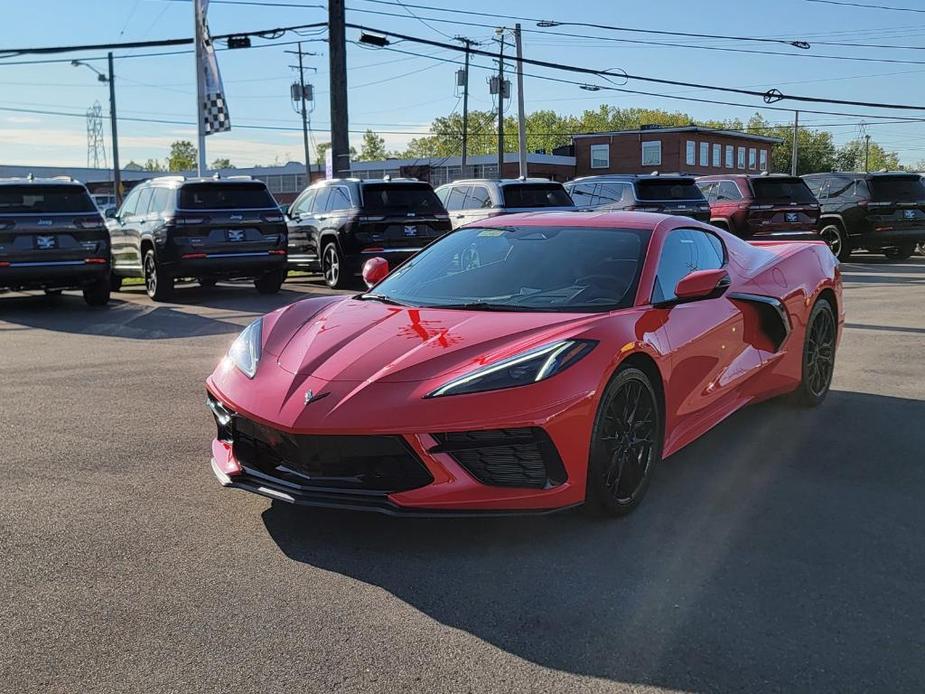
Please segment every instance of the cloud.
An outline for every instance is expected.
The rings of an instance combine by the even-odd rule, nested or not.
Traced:
[[[8,116],[3,119],[6,122],[14,124],[36,124],[42,122],[42,119],[37,117],[31,116]]]

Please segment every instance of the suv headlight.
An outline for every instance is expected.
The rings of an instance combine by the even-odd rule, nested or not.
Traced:
[[[435,397],[489,391],[526,385],[544,380],[564,370],[585,356],[593,349],[597,342],[592,340],[562,340],[542,346],[479,368],[467,374],[452,380],[430,393],[425,397]]]
[[[229,349],[227,356],[231,363],[249,378],[254,378],[261,354],[262,330],[262,319],[257,319],[245,328],[234,341]]]

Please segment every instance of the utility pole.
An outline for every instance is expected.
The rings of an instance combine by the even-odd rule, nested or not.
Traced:
[[[464,44],[465,48],[465,55],[463,72],[462,76],[463,98],[463,108],[461,168],[463,177],[467,177],[466,170],[467,163],[468,135],[468,103],[469,81],[470,47],[474,42],[468,38],[462,37],[456,37],[456,39]]]
[[[522,42],[521,27],[519,22],[515,26],[514,33],[516,46],[517,68],[518,104],[518,127],[519,149],[519,176],[526,178],[528,174],[524,104],[523,71]]]
[[[870,135],[866,133],[865,138],[865,173],[869,172],[869,153]]]
[[[116,100],[114,80],[113,53],[109,51],[108,56],[108,79],[110,102],[110,108],[113,166],[113,181],[115,201],[117,206],[121,203],[121,175],[119,159]]]
[[[499,62],[498,81],[498,147],[497,158],[498,178],[503,178],[504,148],[504,60],[505,34],[503,28],[500,32]]]
[[[308,129],[307,88],[312,85],[305,85],[303,58],[302,42],[298,42],[298,51],[284,51],[298,56],[298,64],[297,68],[299,72],[298,97],[300,104],[300,112],[302,121],[303,143],[306,173],[306,185],[311,185],[311,166]],[[295,84],[292,89],[295,90]],[[310,53],[307,55],[315,55]]]
[[[793,135],[791,165],[791,176],[797,176],[798,150],[799,115],[799,110],[794,110],[794,116]]]
[[[202,50],[203,46],[202,25],[202,11],[201,0],[194,0],[195,44],[197,98],[196,115],[198,123],[197,130],[198,151],[197,166],[197,174],[200,178],[205,175],[207,171],[206,157],[204,112],[205,94],[204,56]]]
[[[349,151],[346,53],[345,22],[345,0],[328,0],[329,18],[329,63],[330,85],[331,137],[331,149],[334,177],[341,178],[349,176],[350,168]]]

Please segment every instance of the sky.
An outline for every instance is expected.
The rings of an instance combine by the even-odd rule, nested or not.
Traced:
[[[925,70],[925,6],[918,0],[880,2],[910,11],[895,11],[800,0],[729,0],[633,2],[622,0],[468,0],[464,3],[440,0],[347,1],[347,21],[441,41],[462,34],[496,51],[494,26],[515,22],[497,15],[663,30],[810,41],[812,48],[806,51],[779,44],[662,36],[570,26],[538,29],[535,22],[523,22],[524,57],[669,79],[832,98],[925,105],[921,79]],[[254,39],[255,48],[217,53],[234,129],[207,138],[207,161],[226,156],[238,167],[303,160],[300,118],[290,103],[289,86],[295,77],[294,41],[302,40],[315,93],[312,129],[314,143],[329,141],[328,54],[324,29],[287,34],[276,41]],[[54,56],[0,57],[0,164],[85,166],[87,162],[86,110],[98,99],[108,116],[108,89],[89,69],[64,62],[20,64],[24,61],[80,58],[105,71],[105,50]],[[348,29],[348,86],[351,140],[357,147],[366,127],[381,132],[389,149],[401,149],[414,135],[426,132],[432,119],[462,108],[455,84],[456,65],[435,58],[459,59],[453,51],[405,42],[378,49],[355,44],[360,32]],[[7,0],[0,29],[0,49],[15,48],[177,38],[193,35],[193,12],[190,0]],[[166,158],[171,141],[195,138],[195,77],[192,47],[115,51],[120,161]],[[585,91],[576,86],[527,76],[524,87],[526,111],[545,109],[578,114],[601,104],[682,110],[696,119],[746,118],[758,111],[773,123],[791,122],[791,113],[766,110],[758,97],[633,82],[627,87],[658,93],[654,96]],[[327,21],[324,0],[213,0],[208,11],[212,35]],[[925,159],[925,123],[879,123],[873,118],[802,114],[800,124],[827,124],[839,144],[866,132],[910,166]],[[470,109],[492,109],[487,82],[491,59],[474,58],[470,86]],[[806,106],[817,110],[925,119],[925,110],[908,112],[845,106]],[[685,102],[668,96],[730,100],[748,107]],[[582,77],[531,66],[525,71],[584,82]],[[465,15],[408,7],[415,4],[447,9],[465,8]],[[920,50],[860,47],[862,43],[914,46]],[[741,53],[715,49],[767,50],[781,55]],[[611,39],[658,42],[660,46],[617,41]],[[110,138],[108,117],[105,126],[107,158]],[[130,119],[157,119],[176,123],[153,123]],[[564,32],[600,38],[565,37]],[[850,44],[822,46],[821,41]],[[174,55],[142,55],[166,51]]]

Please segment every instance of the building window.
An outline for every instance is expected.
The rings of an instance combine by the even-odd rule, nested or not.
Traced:
[[[695,141],[691,140],[686,140],[686,164],[692,166],[696,166],[696,145]]]
[[[699,160],[700,166],[704,167],[709,166],[709,151],[710,147],[709,143],[705,142],[701,142],[699,146]]]
[[[641,143],[642,149],[641,160],[642,166],[656,166],[661,165],[661,141],[645,141]]]
[[[734,168],[734,147],[731,145],[726,145],[725,150],[725,167],[730,169]]]
[[[760,150],[759,159],[760,163],[759,167],[761,171],[768,171],[768,151],[763,149]]]
[[[720,168],[722,164],[721,160],[722,154],[722,146],[719,144],[712,144],[712,166],[715,168]]]
[[[755,169],[757,166],[757,152],[756,148],[749,148],[749,154],[748,161],[749,169]]]
[[[609,168],[609,157],[610,151],[609,144],[595,144],[590,146],[590,155],[591,161],[590,165],[592,169],[604,169]]]
[[[745,169],[746,159],[746,147],[737,147],[737,169]]]

